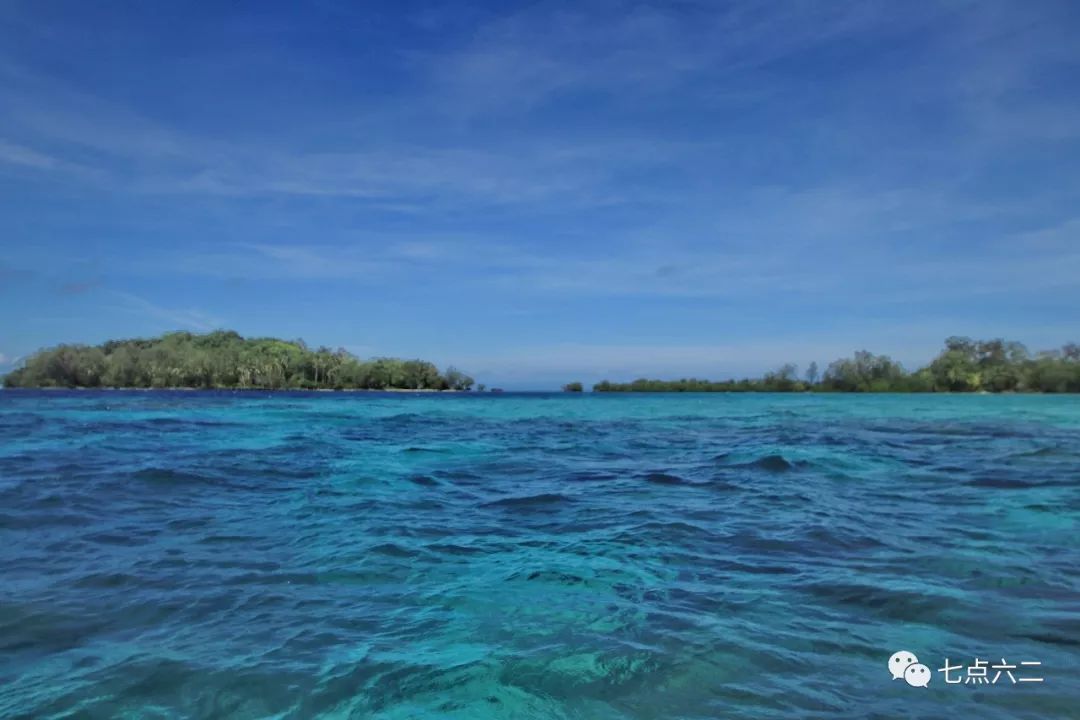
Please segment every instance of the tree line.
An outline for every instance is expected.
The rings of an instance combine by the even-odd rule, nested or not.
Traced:
[[[800,378],[796,364],[788,364],[759,378],[719,381],[690,378],[675,380],[638,379],[627,383],[615,383],[605,380],[592,386],[595,392],[732,392],[747,391],[770,392],[1032,392],[1055,393],[1080,392],[1080,346],[1070,343],[1057,350],[1043,351],[1032,355],[1022,343],[995,339],[983,341],[954,336],[947,339],[941,353],[928,365],[910,373],[888,356],[859,351],[852,357],[834,361],[821,374],[815,361]]]
[[[474,379],[451,366],[442,373],[432,362],[391,358],[360,359],[343,349],[309,348],[302,340],[288,341],[272,338],[245,338],[233,331],[217,331],[205,334],[176,332],[150,339],[111,340],[100,345],[62,345],[37,352],[4,378],[4,387],[38,387],[187,388],[471,390]]]

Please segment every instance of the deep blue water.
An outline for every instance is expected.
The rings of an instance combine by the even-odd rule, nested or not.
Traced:
[[[0,399],[0,716],[35,718],[520,718],[589,720],[675,718],[1047,718],[1080,716],[1080,397],[703,395],[432,395],[6,391]],[[940,670],[946,660],[969,667],[977,659],[1042,662],[1015,673],[1045,682],[947,685]],[[887,659],[897,650],[909,650],[934,671],[928,688],[890,678]]]

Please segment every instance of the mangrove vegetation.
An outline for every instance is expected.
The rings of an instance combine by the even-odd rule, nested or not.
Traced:
[[[759,378],[717,381],[689,378],[674,380],[638,379],[627,383],[599,382],[592,387],[595,392],[805,392],[1034,392],[1053,393],[1080,392],[1080,347],[1071,342],[1060,349],[1031,354],[1023,344],[997,339],[980,341],[962,337],[949,337],[939,355],[929,365],[909,373],[897,362],[886,356],[859,350],[850,358],[835,360],[820,375],[817,363],[812,363],[801,377],[795,364],[788,364]]]

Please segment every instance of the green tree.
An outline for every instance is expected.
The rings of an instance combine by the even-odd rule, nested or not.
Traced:
[[[829,365],[822,379],[822,384],[826,389],[851,392],[883,392],[898,390],[905,374],[901,366],[886,356],[873,354],[864,350],[855,353],[854,357],[835,361]]]
[[[474,383],[474,379],[456,368],[450,365],[444,374],[445,381],[449,389],[465,391],[470,390]]]

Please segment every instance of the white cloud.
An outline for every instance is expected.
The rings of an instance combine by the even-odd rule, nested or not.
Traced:
[[[532,109],[555,97],[576,93],[586,97],[598,93],[612,101],[645,101],[673,88],[698,83],[696,90],[716,98],[715,80],[730,79],[812,47],[880,27],[903,27],[918,19],[917,14],[903,13],[896,4],[791,2],[781,4],[752,2],[726,6],[682,4],[672,8],[614,4],[605,13],[587,5],[571,6],[538,3],[479,28],[472,43],[448,57],[431,58],[438,104],[446,115],[464,117],[502,115]]]

